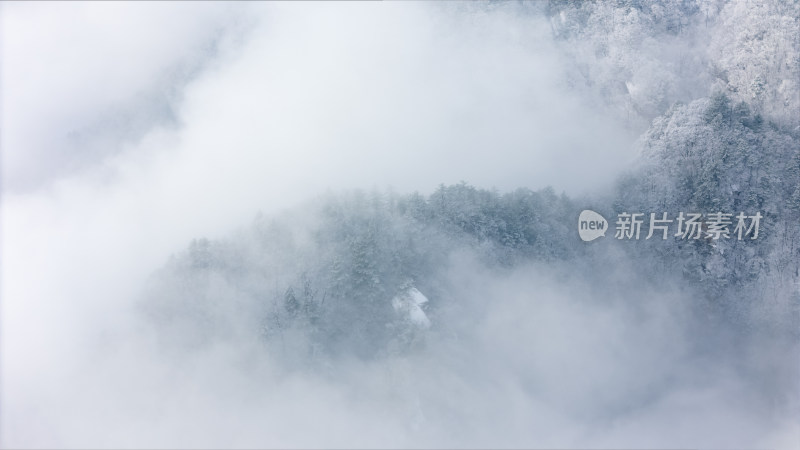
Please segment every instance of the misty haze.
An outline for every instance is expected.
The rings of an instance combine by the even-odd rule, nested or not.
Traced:
[[[800,2],[777,0],[617,0],[613,1],[312,3],[102,2],[76,3],[2,2],[0,11],[0,447],[18,448],[800,448]]]

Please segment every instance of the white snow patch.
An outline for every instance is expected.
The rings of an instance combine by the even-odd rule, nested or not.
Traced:
[[[407,315],[411,322],[421,328],[429,328],[431,324],[429,319],[423,310],[421,306],[428,302],[427,297],[414,287],[409,289],[392,299],[392,304],[396,312]]]

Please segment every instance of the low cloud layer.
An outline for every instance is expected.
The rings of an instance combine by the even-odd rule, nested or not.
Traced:
[[[442,447],[619,446],[724,447],[751,446],[790,447],[796,428],[786,416],[784,407],[774,408],[767,383],[786,388],[795,369],[780,356],[779,345],[766,339],[757,352],[718,344],[712,353],[699,350],[695,301],[689,293],[665,292],[640,280],[616,281],[607,269],[594,281],[566,274],[560,269],[534,265],[499,274],[464,253],[451,260],[449,280],[459,301],[453,309],[432,314],[432,321],[447,324],[428,337],[426,351],[368,362],[341,359],[311,371],[300,368],[287,369],[280,355],[266,353],[259,343],[242,338],[219,342],[199,351],[176,353],[161,346],[149,327],[119,322],[74,351],[57,367],[42,370],[5,397],[5,445],[107,447],[121,445],[140,447]],[[748,375],[747,370],[760,366],[771,371],[761,379]],[[708,328],[702,337],[717,341],[725,331]]]

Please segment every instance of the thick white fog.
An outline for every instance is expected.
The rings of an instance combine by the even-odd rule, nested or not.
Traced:
[[[0,149],[2,181],[0,219],[0,445],[13,448],[116,447],[793,447],[799,440],[797,364],[798,342],[768,339],[764,348],[740,348],[709,330],[709,349],[699,350],[693,290],[632,279],[621,262],[612,280],[595,287],[596,278],[559,264],[532,263],[502,270],[490,267],[466,251],[453,254],[446,270],[449,296],[460,300],[431,314],[431,334],[423,351],[375,360],[342,359],[321,372],[288,367],[245,330],[247,312],[228,312],[242,320],[242,334],[187,353],[162,348],[155,328],[139,311],[152,274],[197,237],[225,238],[253,220],[257,213],[278,214],[326,193],[372,188],[429,194],[440,184],[467,183],[504,192],[524,186],[580,196],[606,191],[637,157],[634,144],[643,124],[609,113],[592,90],[569,81],[578,66],[542,11],[545,4],[385,3],[89,3],[3,3],[0,7]]]

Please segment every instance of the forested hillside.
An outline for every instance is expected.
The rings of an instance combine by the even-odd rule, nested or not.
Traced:
[[[156,277],[156,292],[146,305],[165,329],[184,326],[192,328],[191,337],[201,343],[220,333],[233,333],[237,322],[215,312],[229,309],[216,303],[237,302],[252,319],[250,326],[259,328],[264,339],[281,339],[285,344],[287,330],[299,331],[311,351],[323,350],[372,357],[389,350],[397,339],[408,337],[407,318],[393,310],[392,299],[413,287],[430,296],[429,315],[449,296],[442,278],[455,251],[474,251],[488,264],[501,268],[532,260],[559,262],[574,258],[584,250],[574,235],[573,202],[549,189],[537,192],[524,189],[502,195],[463,184],[441,187],[431,196],[357,192],[323,197],[295,213],[273,218],[260,217],[231,239],[215,242],[204,239],[194,240],[186,252],[175,257]],[[183,330],[175,335],[186,336]]]
[[[437,319],[437,312],[460,300],[453,297],[444,276],[457,254],[474,253],[487,266],[499,271],[539,261],[566,271],[589,269],[597,283],[619,259],[637,261],[628,280],[657,280],[686,286],[698,293],[697,306],[724,323],[745,330],[755,329],[797,336],[800,314],[800,95],[800,44],[798,30],[799,2],[616,2],[548,2],[545,12],[555,36],[575,63],[567,81],[576,89],[586,89],[611,112],[644,131],[637,145],[641,157],[618,181],[614,192],[573,200],[551,188],[534,191],[527,186],[506,194],[462,184],[441,187],[432,193],[355,192],[330,194],[280,216],[260,217],[232,237],[217,241],[198,238],[156,275],[143,306],[167,338],[193,346],[242,333],[265,342],[270,351],[289,348],[304,359],[343,354],[372,359],[408,348],[424,335],[448,326]],[[605,213],[612,228],[614,216],[624,212],[659,213],[697,212],[763,214],[758,240],[667,239],[616,242],[610,232],[605,240],[590,244],[579,241],[576,231],[577,214],[586,207]],[[423,306],[432,326],[421,328],[393,301],[406,295],[415,288],[430,300]]]

